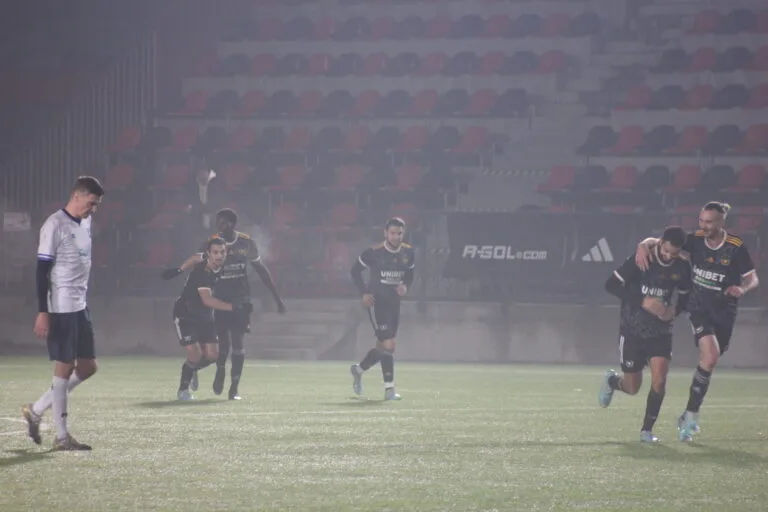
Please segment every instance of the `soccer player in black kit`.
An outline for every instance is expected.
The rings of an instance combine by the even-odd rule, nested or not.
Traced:
[[[285,308],[269,272],[261,260],[256,245],[251,237],[234,229],[237,223],[237,215],[232,209],[222,209],[216,214],[218,232],[211,238],[221,238],[226,242],[227,255],[214,289],[216,296],[222,300],[237,303],[251,303],[250,284],[248,280],[248,264],[254,269],[271,293],[280,314],[285,313]],[[226,369],[226,362],[231,346],[232,352],[231,380],[228,396],[230,400],[240,400],[238,388],[244,364],[244,336],[250,329],[250,311],[241,310],[235,311],[216,311],[215,316],[216,331],[219,339],[219,352],[213,390],[219,396],[223,391]],[[173,278],[204,259],[204,253],[199,253],[186,260],[179,268],[168,269],[162,273],[164,279]]]
[[[737,314],[739,297],[758,287],[759,281],[752,259],[741,237],[726,232],[724,228],[730,205],[719,202],[709,202],[701,210],[698,222],[700,230],[688,235],[683,250],[688,253],[692,269],[693,286],[688,307],[691,324],[700,355],[698,366],[694,373],[686,409],[678,420],[679,440],[690,441],[699,431],[699,411],[708,389],[712,373],[719,359],[728,349]],[[639,244],[636,255],[636,263],[642,269],[646,269],[653,257],[653,247],[659,243],[657,239],[649,238]]]
[[[615,390],[631,395],[636,395],[642,384],[642,372],[647,363],[650,367],[651,381],[640,438],[641,442],[652,443],[659,441],[652,431],[665,395],[665,387],[672,351],[672,322],[686,307],[691,286],[691,268],[689,262],[679,256],[686,239],[686,232],[681,227],[669,227],[664,232],[659,244],[654,247],[654,259],[645,272],[639,269],[632,254],[605,283],[606,290],[621,300],[619,344],[622,377],[613,370],[608,370],[598,397],[601,407],[607,407],[610,403]],[[674,297],[676,291],[678,296],[675,304]]]
[[[177,395],[178,399],[186,401],[193,398],[189,391],[189,387],[194,372],[207,366],[216,361],[218,357],[218,347],[213,310],[250,314],[251,304],[244,301],[236,305],[223,301],[213,296],[213,289],[220,276],[227,253],[225,241],[219,238],[212,238],[206,245],[206,260],[195,265],[187,280],[179,298],[175,301],[173,313],[174,321],[180,344],[187,352],[186,361],[182,364],[180,383]]]
[[[358,395],[362,395],[362,374],[380,361],[385,391],[385,400],[398,400],[402,397],[395,392],[393,355],[395,348],[395,340],[399,324],[400,306],[401,298],[405,296],[414,278],[415,256],[413,248],[403,242],[405,223],[402,219],[392,218],[386,224],[384,230],[385,240],[363,252],[351,270],[352,279],[362,297],[363,305],[367,308],[377,341],[375,348],[371,349],[359,364],[352,365],[350,369],[353,379],[353,390]],[[363,272],[367,268],[369,272],[368,285],[363,278]]]

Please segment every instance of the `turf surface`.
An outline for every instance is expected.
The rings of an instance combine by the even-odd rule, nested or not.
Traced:
[[[376,367],[364,377],[367,400],[353,399],[347,363],[247,362],[241,387],[244,401],[230,402],[211,393],[212,368],[201,372],[201,388],[194,403],[175,402],[180,359],[108,359],[101,361],[100,373],[72,393],[69,425],[75,437],[94,446],[94,452],[49,452],[53,433],[48,412],[42,447],[31,443],[20,420],[19,405],[36,399],[50,382],[49,363],[33,358],[4,358],[0,366],[0,512],[56,510],[101,511],[126,510],[393,511],[710,511],[768,511],[768,373],[716,371],[702,413],[702,432],[693,445],[676,442],[675,420],[687,400],[690,370],[675,370],[670,377],[665,403],[655,431],[663,440],[658,446],[640,445],[638,439],[649,379],[637,397],[617,396],[609,409],[598,408],[595,395],[605,368],[550,366],[396,365],[396,378],[402,402],[382,402],[381,373]]]

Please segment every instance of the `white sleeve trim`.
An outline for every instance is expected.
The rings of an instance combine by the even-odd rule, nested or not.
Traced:
[[[358,259],[359,262],[363,267],[368,268],[368,266],[363,260],[361,255]]]
[[[211,288],[209,287],[198,287],[197,290],[199,291],[208,290],[206,291],[211,291]]]
[[[689,294],[690,290],[682,290],[678,289],[678,294],[685,295],[685,294]]]
[[[616,278],[620,280],[622,284],[625,284],[625,279],[617,272],[619,271],[614,271],[613,273]]]
[[[261,260],[261,255],[257,255],[257,256],[249,261],[253,262],[260,262]]]
[[[744,278],[752,274],[756,273],[756,269],[753,269],[741,275],[742,278]]]

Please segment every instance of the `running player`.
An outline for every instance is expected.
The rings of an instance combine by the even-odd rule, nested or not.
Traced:
[[[280,314],[285,314],[285,307],[268,270],[261,260],[258,250],[253,240],[246,234],[235,230],[237,219],[236,213],[230,209],[222,209],[217,214],[216,220],[218,232],[211,237],[225,240],[227,248],[227,256],[215,288],[215,295],[222,300],[235,303],[251,302],[251,292],[248,277],[248,263],[255,270],[262,282],[270,291]],[[244,336],[250,329],[250,313],[241,310],[233,312],[225,311],[216,311],[215,316],[216,331],[219,339],[219,353],[215,378],[213,384],[213,392],[218,395],[223,392],[226,363],[231,346],[232,354],[231,380],[228,396],[230,400],[241,400],[238,390],[244,364]],[[163,279],[171,279],[204,260],[205,253],[201,252],[189,258],[178,268],[164,270]]]
[[[206,260],[195,265],[179,297],[175,302],[173,315],[179,342],[186,349],[187,357],[181,368],[181,375],[177,398],[185,401],[193,398],[189,391],[189,386],[194,372],[205,367],[218,360],[218,345],[213,311],[236,311],[246,315],[250,314],[252,307],[250,303],[245,302],[234,305],[214,297],[213,290],[225,260],[227,253],[225,241],[219,238],[212,238],[206,245]]]
[[[738,236],[726,232],[724,226],[731,206],[720,202],[709,202],[702,209],[699,216],[699,230],[687,236],[683,250],[687,252],[692,266],[693,285],[688,309],[696,343],[699,349],[699,363],[694,373],[686,409],[678,420],[679,440],[690,441],[699,430],[699,411],[708,389],[712,373],[719,359],[728,350],[737,314],[739,297],[758,287],[759,281],[752,259],[742,239]],[[653,249],[658,243],[658,239],[648,238],[639,244],[635,258],[638,266],[644,270],[648,269],[653,256]]]
[[[672,321],[685,309],[691,285],[691,265],[679,255],[686,238],[686,232],[680,227],[669,227],[664,232],[659,244],[654,247],[654,260],[646,271],[641,271],[635,262],[634,255],[630,256],[605,283],[606,291],[621,299],[619,344],[621,369],[624,375],[620,376],[613,370],[608,370],[599,394],[599,404],[606,408],[610,403],[615,389],[630,395],[637,394],[642,384],[642,372],[647,363],[650,367],[651,381],[640,438],[642,442],[654,443],[658,441],[652,430],[658,416],[665,394],[665,387],[672,351]],[[677,302],[673,305],[673,294],[677,291]]]
[[[27,424],[29,435],[36,444],[41,444],[40,425],[42,416],[48,408],[52,408],[56,434],[53,444],[53,450],[91,450],[91,446],[77,441],[70,435],[67,424],[68,414],[67,405],[69,392],[97,371],[93,329],[86,299],[91,266],[91,215],[95,213],[103,198],[104,189],[96,178],[84,175],[76,180],[67,205],[47,218],[40,230],[37,269],[37,286],[38,312],[33,331],[39,338],[46,338],[50,360],[55,362],[52,385],[35,403],[24,406],[21,411]]]
[[[393,356],[399,321],[401,298],[405,296],[414,278],[415,257],[413,248],[403,242],[405,223],[401,218],[392,218],[386,224],[384,229],[385,241],[363,251],[351,271],[352,280],[362,296],[363,305],[367,308],[377,341],[375,348],[371,349],[360,363],[352,365],[350,369],[353,379],[353,390],[358,395],[362,395],[362,374],[380,361],[385,391],[385,400],[398,400],[402,397],[395,392],[394,375],[394,361]],[[369,272],[368,285],[363,281],[363,272],[367,268]]]

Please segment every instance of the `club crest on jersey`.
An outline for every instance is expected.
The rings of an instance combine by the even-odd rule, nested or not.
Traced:
[[[678,274],[673,274],[670,276],[673,281],[676,281],[680,279],[680,275]]]
[[[710,256],[711,257],[707,257],[705,261],[709,263],[714,263],[714,258]]]
[[[725,266],[729,265],[730,261],[728,258],[722,258],[719,263]]]

